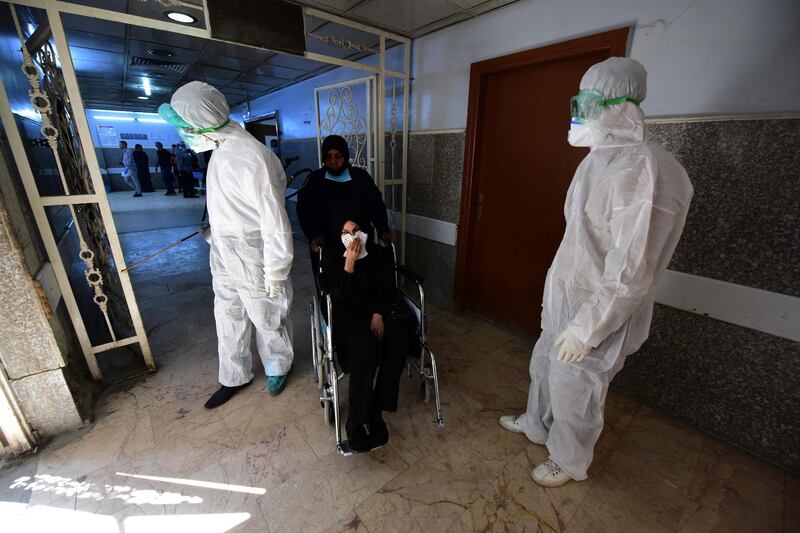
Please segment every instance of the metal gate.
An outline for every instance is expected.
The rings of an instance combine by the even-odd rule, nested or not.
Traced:
[[[38,114],[40,121],[39,133],[52,156],[45,168],[35,168],[25,149],[21,134],[12,112],[4,84],[0,80],[0,113],[29,202],[87,364],[94,380],[102,381],[103,377],[97,362],[97,354],[137,343],[148,370],[156,369],[129,277],[125,272],[125,262],[94,149],[60,15],[54,7],[47,7],[47,21],[55,46],[43,39],[36,50],[29,50],[19,15],[20,8],[13,4],[8,4],[20,44],[20,68],[27,82],[32,115]],[[52,222],[53,217],[70,227],[69,237],[74,239],[75,257],[68,263],[62,260]],[[80,271],[83,280],[76,280],[75,271]],[[84,295],[80,303],[75,295]]]
[[[314,88],[319,166],[322,166],[321,142],[328,135],[340,135],[347,141],[350,151],[350,163],[369,172],[383,196],[389,212],[390,224],[398,233],[401,255],[405,257],[406,206],[408,118],[407,114],[408,94],[407,80],[399,77],[381,76],[382,84],[376,75]],[[385,104],[389,105],[389,120],[387,125],[384,114]]]
[[[339,135],[346,139],[350,150],[350,164],[366,169],[375,180],[379,179],[376,173],[377,143],[375,112],[374,108],[376,81],[374,75],[335,84],[314,88],[319,162],[322,167],[321,141],[329,135]]]

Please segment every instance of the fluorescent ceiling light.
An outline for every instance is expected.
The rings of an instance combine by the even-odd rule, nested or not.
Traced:
[[[149,100],[149,97],[147,96],[138,96],[137,98],[141,100]]]
[[[152,94],[150,82],[149,78],[145,77],[142,78],[143,84],[143,86],[145,93],[148,97]]]
[[[162,123],[166,124],[167,123],[163,120],[159,118],[137,118],[137,121],[141,122],[150,123]]]
[[[119,121],[134,121],[134,118],[130,117],[112,116],[94,116],[94,119],[98,120]]]
[[[170,19],[176,22],[184,24],[192,24],[197,22],[197,19],[194,17],[185,13],[174,11],[167,11],[163,13]]]

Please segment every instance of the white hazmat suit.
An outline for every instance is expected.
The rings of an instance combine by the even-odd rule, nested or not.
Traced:
[[[526,412],[515,423],[535,443],[546,445],[552,459],[574,480],[586,479],[594,447],[603,427],[604,405],[610,380],[624,365],[626,356],[638,350],[648,336],[653,307],[655,286],[667,267],[682,232],[693,190],[686,172],[670,153],[647,141],[643,112],[636,103],[627,102],[603,108],[597,119],[571,126],[569,141],[573,146],[588,146],[592,149],[579,166],[568,191],[565,205],[566,231],[545,280],[541,325],[543,332],[534,347],[530,366],[531,384]],[[609,99],[623,97],[644,100],[646,88],[646,72],[640,63],[627,58],[612,58],[591,67],[581,80],[580,90],[595,89]],[[589,353],[581,360],[559,361],[556,340],[562,333],[576,345],[583,344]]]
[[[228,120],[229,108],[223,95],[216,88],[201,82],[192,82],[177,89],[171,100],[171,106],[184,120],[196,128],[219,128],[202,136],[219,143],[210,161],[207,174],[207,204],[211,233],[210,264],[215,295],[214,308],[218,341],[219,367],[219,381],[223,386],[234,387],[248,383],[253,377],[250,345],[252,326],[255,326],[258,350],[267,376],[282,376],[288,374],[293,358],[291,326],[288,314],[292,299],[292,289],[289,278],[293,255],[292,231],[284,205],[286,177],[279,160],[270,150],[233,121],[219,127]]]

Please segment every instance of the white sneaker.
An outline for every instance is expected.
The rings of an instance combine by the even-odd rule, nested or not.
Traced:
[[[505,429],[514,433],[525,433],[521,427],[518,423],[519,416],[510,415],[506,415],[499,418],[499,423],[501,427]]]
[[[548,458],[548,459],[534,468],[531,474],[531,476],[536,483],[545,487],[558,487],[563,485],[572,479],[557,463]]]

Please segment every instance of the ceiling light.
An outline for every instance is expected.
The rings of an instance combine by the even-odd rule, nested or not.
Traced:
[[[144,100],[149,100],[149,97],[147,96],[137,96],[137,99]]]
[[[151,88],[150,81],[147,77],[143,77],[142,79],[144,91],[145,91],[146,96],[150,97],[152,93]]]
[[[126,122],[135,120],[131,117],[111,116],[94,116],[94,119],[98,120],[117,121],[126,121]]]
[[[176,22],[184,24],[192,24],[198,22],[197,18],[185,13],[174,11],[165,11],[164,14],[170,19]]]

